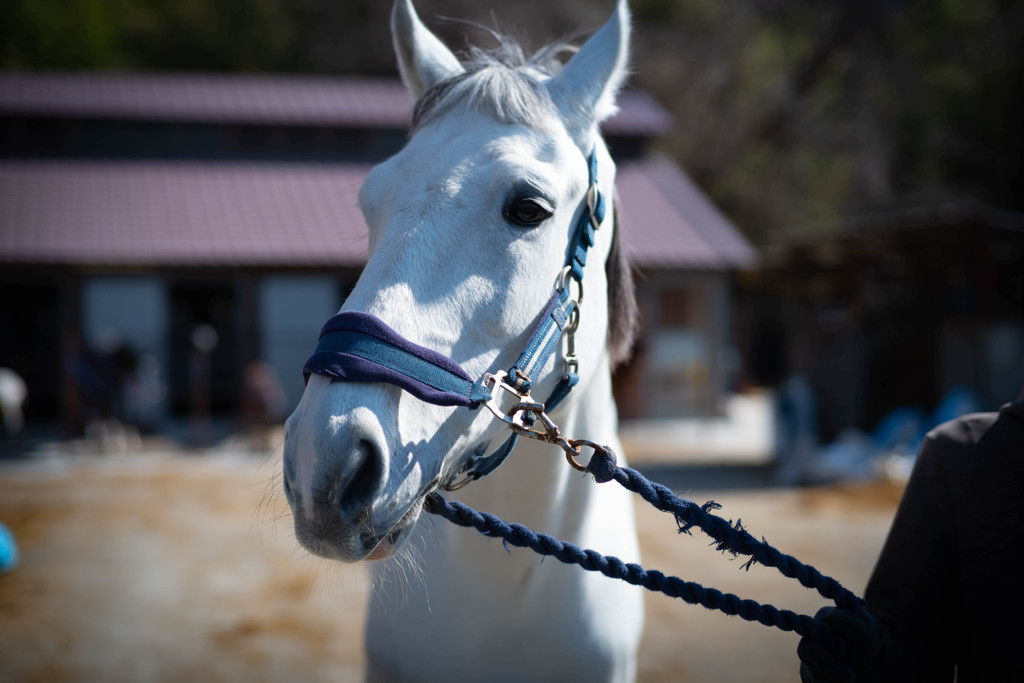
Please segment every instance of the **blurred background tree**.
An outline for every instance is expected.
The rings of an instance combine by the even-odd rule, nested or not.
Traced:
[[[809,3],[798,0],[631,0],[635,21],[633,85],[650,91],[675,117],[676,127],[661,147],[679,161],[752,239],[764,243],[782,230],[825,230],[846,217],[890,208],[970,200],[1019,211],[1024,210],[1020,189],[1024,137],[1024,4],[1014,0],[865,0],[855,3]],[[387,28],[391,2],[382,0],[9,0],[0,7],[0,66],[10,69],[72,68],[176,71],[187,70],[387,75],[396,73]],[[474,0],[417,0],[419,14],[455,48],[488,40],[485,31],[439,17],[451,17],[508,30],[529,47],[580,36],[600,25],[610,11],[611,0],[518,0],[512,4]]]

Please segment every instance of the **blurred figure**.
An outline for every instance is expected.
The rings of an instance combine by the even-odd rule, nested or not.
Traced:
[[[4,367],[0,369],[0,412],[3,418],[4,432],[8,435],[18,434],[24,426],[24,418],[22,407],[27,397],[27,387],[24,381],[16,372],[9,368]]]
[[[928,433],[866,591],[867,612],[859,614],[836,608],[824,608],[815,616],[829,624],[847,644],[848,656],[840,659],[809,638],[802,639],[798,648],[803,683],[882,681],[958,681],[1024,681],[1024,661],[1019,652],[1024,627],[1016,616],[1024,613],[1024,593],[1021,589],[1021,567],[1024,563],[1024,399],[1024,389],[1015,402],[1004,405],[998,412],[969,414],[943,424]]]
[[[120,331],[108,328],[100,331],[96,336],[93,347],[84,349],[76,365],[75,375],[83,400],[86,439],[95,444],[101,453],[125,453],[141,444],[137,429],[129,421],[129,399],[128,392],[136,372],[137,364],[136,354],[125,342]]]
[[[191,420],[191,437],[192,445],[198,447],[209,446],[211,439],[211,410],[212,356],[219,342],[219,336],[214,327],[208,324],[200,324],[193,329],[191,336],[191,352],[189,356],[189,409]]]
[[[792,374],[779,386],[776,404],[776,469],[775,476],[777,483],[788,487],[802,482],[818,447],[818,403],[815,391],[809,380],[803,374]]]
[[[152,354],[145,353],[139,356],[135,373],[126,387],[126,415],[129,422],[137,427],[142,434],[156,432],[161,414],[161,407],[166,395],[166,387],[161,377],[161,368],[159,360]]]
[[[269,364],[262,362],[254,362],[247,366],[245,372],[245,383],[242,401],[242,411],[249,438],[250,448],[255,451],[269,451],[276,445],[271,442],[273,427],[283,422],[287,406],[286,398],[275,371]]]

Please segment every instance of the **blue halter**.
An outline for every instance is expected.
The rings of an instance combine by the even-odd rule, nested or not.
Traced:
[[[544,404],[530,403],[529,394],[536,377],[558,346],[564,331],[574,331],[579,313],[578,301],[571,298],[568,278],[573,278],[581,288],[588,250],[594,245],[595,232],[605,217],[606,205],[597,183],[596,149],[589,156],[589,187],[568,246],[565,265],[547,305],[523,352],[508,371],[475,380],[456,362],[442,354],[407,340],[375,316],[360,311],[344,311],[330,318],[322,328],[317,348],[302,369],[307,382],[310,374],[318,374],[334,380],[389,383],[397,386],[421,400],[440,406],[462,406],[474,409],[484,404],[514,428],[510,437],[493,453],[486,456],[483,452],[472,454],[461,471],[467,477],[456,488],[487,475],[499,466],[512,451],[520,434],[529,429],[536,415],[554,409],[579,381],[575,359],[570,352],[560,381]],[[516,420],[512,414],[502,415],[496,404],[499,388],[514,393],[523,401],[516,407],[529,409]]]

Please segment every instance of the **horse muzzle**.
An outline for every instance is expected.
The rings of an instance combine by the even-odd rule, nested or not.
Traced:
[[[422,508],[423,499],[428,491],[416,490],[418,482],[404,480],[394,490],[389,485],[390,455],[383,431],[374,417],[365,409],[358,409],[343,417],[328,417],[329,428],[325,430],[302,429],[301,422],[308,417],[300,407],[286,425],[283,473],[284,492],[293,513],[296,537],[302,546],[317,556],[349,562],[387,558],[404,543]]]

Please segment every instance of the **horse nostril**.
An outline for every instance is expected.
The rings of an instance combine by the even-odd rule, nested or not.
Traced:
[[[384,456],[374,442],[362,438],[357,444],[352,455],[354,462],[350,475],[342,482],[338,497],[338,508],[345,512],[350,512],[354,515],[371,506],[384,482]]]

